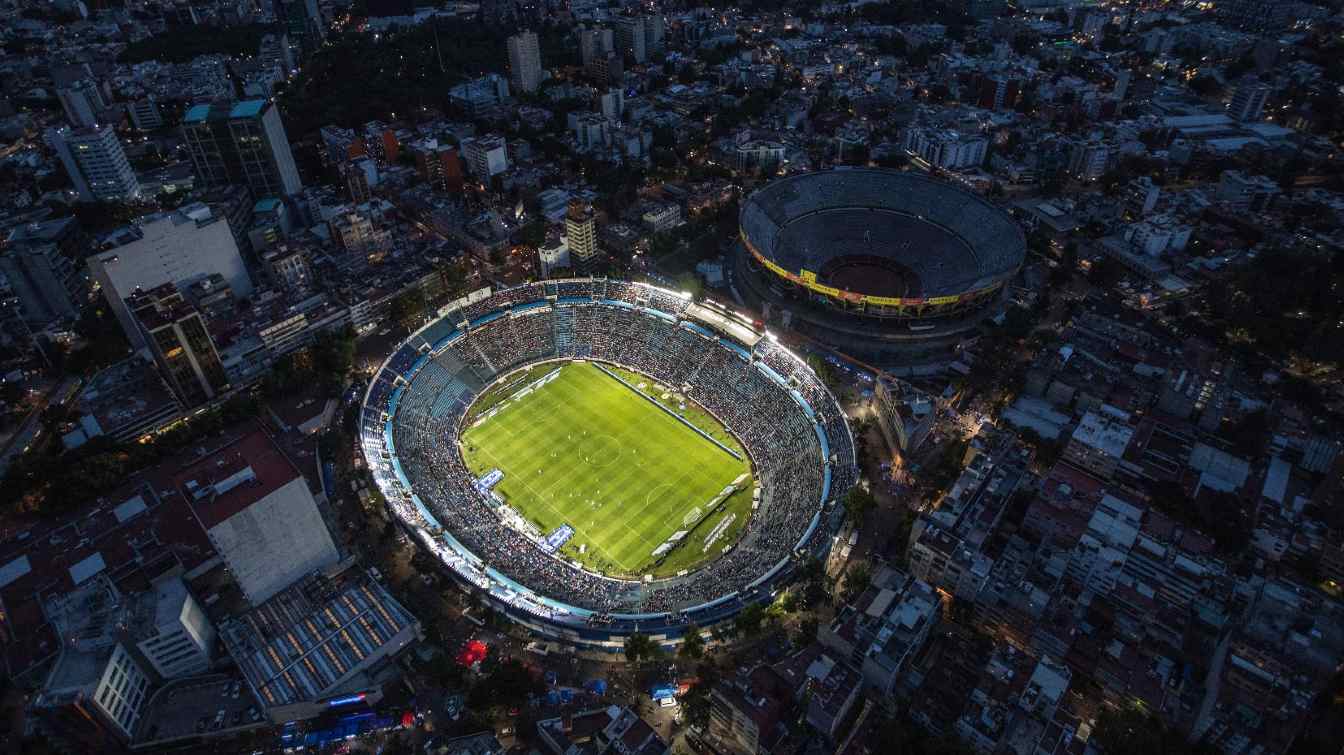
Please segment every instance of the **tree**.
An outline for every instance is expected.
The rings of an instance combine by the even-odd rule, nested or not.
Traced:
[[[638,666],[655,659],[660,655],[660,649],[658,645],[649,635],[636,632],[628,637],[624,646],[624,651],[627,662],[633,666]]]
[[[512,657],[501,661],[492,656],[483,663],[484,677],[472,688],[468,702],[474,708],[509,708],[521,706],[530,695],[540,694],[543,690],[543,685],[522,662]]]
[[[388,318],[393,321],[409,329],[413,329],[423,316],[426,305],[424,294],[419,288],[413,288],[395,297],[389,304]]]
[[[1136,704],[1119,709],[1105,708],[1099,716],[1092,737],[1107,755],[1123,753],[1147,753],[1151,755],[1181,755],[1200,751],[1199,745],[1190,745],[1180,734],[1169,729],[1163,722],[1140,705]]]
[[[849,568],[845,577],[841,598],[842,602],[849,603],[859,596],[868,586],[872,578],[872,571],[867,562],[859,561]]]
[[[809,645],[817,639],[817,635],[819,628],[819,619],[814,615],[808,614],[800,621],[798,634],[795,644],[799,646],[805,646]]]
[[[709,724],[711,709],[711,684],[702,678],[700,682],[692,686],[682,698],[681,703],[686,721],[689,725],[704,730]]]
[[[759,633],[766,618],[767,608],[764,603],[752,603],[744,608],[734,619],[734,629],[739,636],[752,638]]]
[[[518,239],[520,244],[534,248],[540,247],[546,241],[546,223],[542,220],[537,220],[528,224],[519,230],[518,235]]]
[[[1200,74],[1189,82],[1190,89],[1200,96],[1207,97],[1211,97],[1219,95],[1223,88],[1216,78],[1208,74]]]
[[[839,381],[832,365],[816,353],[806,355],[805,362],[822,381],[834,391],[839,385]]]
[[[1102,289],[1109,289],[1119,283],[1124,274],[1124,269],[1112,258],[1108,256],[1103,256],[1093,261],[1088,277],[1091,284]]]
[[[1229,437],[1238,452],[1250,457],[1255,458],[1261,455],[1270,438],[1272,427],[1267,412],[1263,409],[1249,412],[1233,423],[1228,432]]]
[[[855,485],[846,495],[843,501],[847,517],[851,524],[857,526],[864,522],[867,516],[877,505],[876,499],[871,492],[865,489],[860,485]]]
[[[705,649],[705,642],[700,629],[696,624],[690,624],[687,629],[681,645],[678,650],[678,656],[684,659],[697,660],[703,656]]]

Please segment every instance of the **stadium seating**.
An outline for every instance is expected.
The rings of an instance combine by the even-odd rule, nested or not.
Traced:
[[[477,583],[488,581],[482,565],[489,565],[524,589],[508,593],[529,611],[553,617],[566,612],[555,603],[591,613],[585,621],[606,625],[632,615],[659,614],[671,623],[699,619],[709,601],[751,589],[749,584],[791,559],[797,548],[818,544],[814,523],[826,500],[840,495],[855,480],[853,442],[835,399],[801,359],[769,339],[759,341],[750,359],[716,339],[676,323],[689,301],[681,295],[645,285],[601,280],[573,280],[515,287],[468,306],[472,327],[440,350],[409,377],[387,437],[382,416],[392,392],[392,375],[404,375],[418,356],[415,348],[400,348],[376,376],[367,395],[361,437],[373,474],[397,516],[415,528],[443,527],[466,552],[444,557],[463,577]],[[471,400],[494,378],[537,361],[573,356],[602,360],[642,372],[662,384],[687,389],[690,397],[717,417],[743,442],[763,490],[762,501],[735,546],[722,556],[688,575],[646,583],[612,579],[579,569],[547,553],[527,535],[504,524],[492,500],[477,490],[457,448],[459,426]],[[808,405],[810,413],[760,366],[765,365],[785,379]],[[818,423],[827,437],[829,457],[824,459],[816,430]],[[825,489],[826,468],[831,470],[829,491]],[[712,611],[735,610],[721,605]]]
[[[846,208],[882,209],[914,217],[947,230],[968,244],[971,257],[960,261],[940,260],[936,254],[920,254],[923,249],[912,247],[902,253],[901,263],[919,274],[925,297],[958,294],[992,285],[1021,265],[1026,242],[1021,228],[1005,212],[979,196],[954,185],[907,172],[851,169],[806,173],[770,183],[745,200],[738,220],[742,231],[758,251],[795,273],[798,267],[785,261],[796,257],[802,243],[811,255],[821,258],[827,254],[824,244],[796,240],[794,244],[787,243],[781,231],[799,218],[817,212]],[[936,245],[933,249],[941,254],[944,248]]]

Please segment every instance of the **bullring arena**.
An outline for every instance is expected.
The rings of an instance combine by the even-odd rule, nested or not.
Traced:
[[[374,480],[400,523],[464,585],[505,615],[537,633],[591,649],[615,651],[637,630],[663,643],[677,642],[691,623],[705,628],[730,619],[750,603],[767,601],[806,559],[824,557],[842,513],[834,503],[857,479],[853,438],[837,401],[799,357],[731,311],[653,286],[601,279],[575,279],[528,284],[487,295],[441,315],[412,335],[379,367],[365,395],[359,436]]]
[[[876,169],[838,169],[797,175],[771,182],[744,200],[739,219],[741,253],[737,255],[734,283],[745,299],[800,332],[860,357],[885,364],[939,352],[996,310],[1025,256],[1025,236],[1015,220],[992,203],[953,184],[911,173]]]

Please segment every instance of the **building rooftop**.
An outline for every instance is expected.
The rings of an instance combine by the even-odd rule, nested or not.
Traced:
[[[1098,413],[1089,411],[1084,416],[1075,430],[1072,438],[1082,444],[1116,458],[1120,458],[1123,454],[1134,434],[1134,429],[1117,421]]]
[[[415,624],[417,620],[368,574],[346,562],[287,587],[256,608],[221,625],[219,630],[231,655],[264,705],[270,707],[318,699],[363,669],[367,659],[391,649],[386,644],[405,638],[402,631]]]
[[[193,504],[192,508],[202,525],[208,530],[222,523],[302,475],[265,433],[257,430],[211,456],[200,460],[180,470],[174,477],[174,485],[183,497]]]

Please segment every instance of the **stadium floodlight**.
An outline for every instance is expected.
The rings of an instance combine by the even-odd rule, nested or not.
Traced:
[[[687,300],[693,299],[693,294],[688,291],[681,291],[680,294],[681,297]]]

